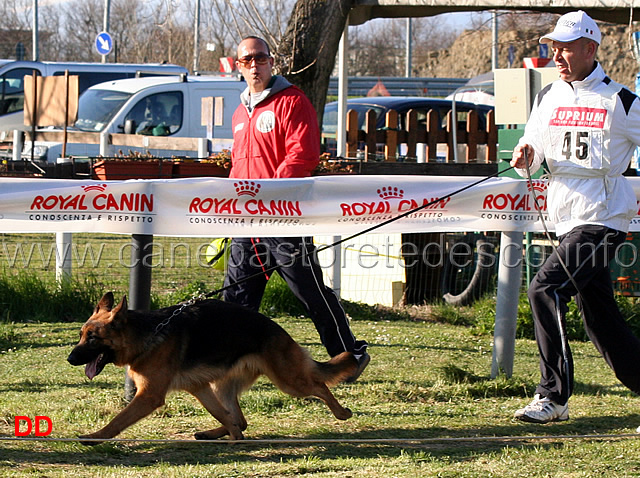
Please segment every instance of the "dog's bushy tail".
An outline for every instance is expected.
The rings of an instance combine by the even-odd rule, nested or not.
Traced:
[[[330,387],[342,382],[354,374],[358,367],[358,363],[352,352],[344,352],[332,358],[327,362],[316,362],[314,374],[318,380],[323,382]]]

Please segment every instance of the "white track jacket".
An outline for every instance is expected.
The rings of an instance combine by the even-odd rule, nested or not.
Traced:
[[[605,75],[599,63],[595,69],[585,80],[568,83],[559,79],[538,92],[531,115],[519,144],[529,144],[534,150],[535,156],[531,169],[532,173],[539,169],[545,158],[551,175],[547,193],[547,207],[550,219],[555,225],[556,235],[562,235],[579,225],[596,224],[627,232],[631,221],[639,210],[633,190],[622,174],[627,170],[635,147],[640,144],[640,101],[637,96]],[[524,177],[527,171],[518,169],[518,173]]]

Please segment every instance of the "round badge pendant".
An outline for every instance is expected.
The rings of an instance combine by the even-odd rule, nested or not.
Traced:
[[[257,119],[256,129],[262,133],[267,133],[273,130],[275,126],[275,114],[271,111],[266,111],[261,113]]]

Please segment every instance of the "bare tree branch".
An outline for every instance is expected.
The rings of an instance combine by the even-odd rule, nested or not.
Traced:
[[[330,76],[334,66],[336,54],[341,36],[344,30],[349,12],[353,4],[353,0],[298,0],[295,5],[286,30],[277,50],[276,59],[277,69],[291,81],[302,89],[311,101],[315,108],[321,123]]]

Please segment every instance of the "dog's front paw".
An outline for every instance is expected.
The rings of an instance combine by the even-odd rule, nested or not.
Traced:
[[[242,440],[245,438],[240,430],[235,433],[230,434],[228,430],[224,427],[220,427],[215,429],[195,433],[194,436],[196,440],[215,440],[227,435],[230,435],[230,440]]]
[[[206,433],[208,432],[197,432],[194,434],[194,438],[197,440],[211,440],[219,438],[219,437],[223,435],[217,436],[210,436]]]
[[[100,444],[104,442],[103,437],[99,437],[94,434],[89,434],[87,435],[82,435],[78,437],[80,439],[80,443],[83,445],[88,446],[94,446]]]
[[[340,420],[346,420],[352,417],[353,415],[352,411],[348,408],[344,408],[343,412],[338,414],[336,414],[336,418],[337,418]]]

